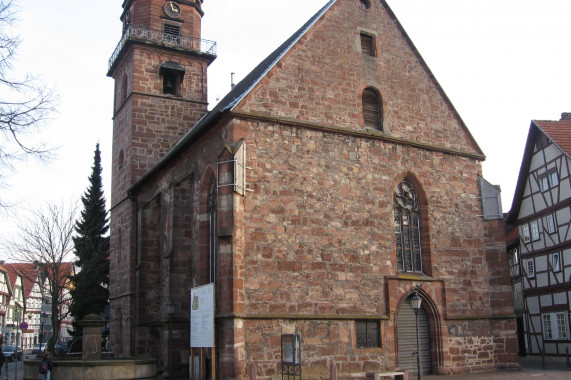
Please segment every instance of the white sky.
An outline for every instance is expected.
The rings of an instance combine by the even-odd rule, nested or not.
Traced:
[[[529,125],[532,119],[559,120],[561,112],[571,112],[571,0],[387,0],[391,7],[487,157],[484,163],[484,177],[492,183],[501,185],[504,211],[510,209]],[[78,201],[87,187],[96,143],[101,143],[106,199],[110,198],[110,169],[112,122],[113,80],[106,77],[108,59],[120,38],[121,0],[78,1],[74,0],[15,0],[20,8],[18,31],[23,41],[16,66],[19,72],[35,73],[56,88],[61,97],[58,115],[39,138],[59,147],[57,160],[42,166],[29,162],[19,165],[16,173],[7,177],[9,187],[0,190],[0,199],[20,205],[10,212],[0,211],[0,241],[14,235],[16,219],[24,208],[37,208],[40,204]],[[236,83],[325,4],[328,0],[205,0],[202,38],[217,41],[218,57],[209,68],[209,100],[212,105],[230,89],[230,72],[236,72]]]

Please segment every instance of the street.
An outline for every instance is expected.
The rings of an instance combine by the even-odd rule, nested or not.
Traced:
[[[542,369],[541,357],[528,357],[526,358],[520,358],[519,362],[522,367],[522,370],[503,371],[472,373],[453,375],[444,375],[440,376],[432,375],[423,375],[422,380],[510,380],[533,379],[566,380],[571,379],[571,369],[567,367],[566,359],[554,359],[548,358],[545,364],[547,369]],[[11,362],[6,361],[1,373],[0,380],[23,380],[23,361]],[[409,374],[409,380],[416,380],[415,374]],[[25,355],[25,359],[32,359],[36,355]]]
[[[1,374],[0,379],[5,380],[3,379],[12,380],[21,380],[23,377],[23,361],[19,361],[13,362],[6,361],[2,369],[2,373]]]

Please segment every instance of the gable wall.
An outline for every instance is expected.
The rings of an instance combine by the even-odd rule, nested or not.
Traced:
[[[251,93],[236,107],[236,111],[266,114],[355,130],[364,129],[362,113],[361,94],[366,87],[374,87],[382,94],[385,124],[384,130],[387,135],[423,143],[448,147],[470,152],[480,152],[464,125],[419,57],[414,51],[390,14],[378,1],[373,1],[370,11],[362,11],[357,0],[339,0],[330,9],[272,69]],[[377,58],[361,54],[360,32],[375,35],[377,47]]]
[[[542,320],[543,316],[555,312],[568,312],[571,308],[571,293],[569,283],[571,271],[571,209],[570,205],[571,193],[570,181],[571,177],[570,165],[571,159],[566,155],[540,131],[538,131],[527,177],[518,217],[518,226],[521,239],[520,248],[523,271],[522,279],[526,309],[523,314],[524,330],[520,334],[525,335],[527,353],[538,355],[544,350],[547,355],[563,356],[569,347],[569,339],[547,339],[545,333]],[[539,184],[539,177],[555,169],[558,174],[558,185],[542,191]],[[525,225],[531,230],[531,223],[538,222],[539,238],[526,240],[523,233]],[[560,254],[560,271],[553,269],[553,254]],[[549,233],[547,219],[553,217],[555,232]],[[533,274],[527,269],[530,261],[536,270]]]

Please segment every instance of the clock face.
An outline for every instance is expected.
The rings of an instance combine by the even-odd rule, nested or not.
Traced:
[[[181,11],[181,10],[178,4],[172,1],[165,3],[164,9],[165,13],[170,17],[176,18],[180,17]]]

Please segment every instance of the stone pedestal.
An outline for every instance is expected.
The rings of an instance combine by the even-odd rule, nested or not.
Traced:
[[[102,355],[101,352],[102,332],[102,328],[105,324],[105,320],[104,322],[99,315],[91,314],[86,316],[83,320],[77,323],[83,328],[83,336],[82,340],[83,346],[82,360],[101,360]]]

